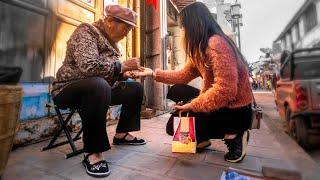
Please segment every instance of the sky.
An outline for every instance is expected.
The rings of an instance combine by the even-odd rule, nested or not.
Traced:
[[[265,47],[272,47],[272,43],[284,29],[291,19],[303,4],[306,0],[239,0],[242,6],[243,22],[244,25],[241,29],[241,40],[242,52],[249,62],[257,61],[262,54],[259,49]],[[226,0],[226,2],[234,3],[236,0]]]

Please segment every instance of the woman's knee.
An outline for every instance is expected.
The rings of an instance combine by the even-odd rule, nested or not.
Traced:
[[[194,98],[198,96],[200,92],[199,89],[193,87],[185,84],[175,84],[177,85],[173,85],[169,90],[167,96],[167,98],[175,102],[184,101],[189,101],[189,100]]]
[[[94,77],[87,79],[88,81],[88,83],[86,88],[87,92],[85,92],[91,96],[89,97],[91,97],[97,101],[102,101],[106,103],[106,104],[110,104],[111,98],[111,91],[112,89],[108,82],[103,78],[99,77]]]
[[[142,83],[136,82],[130,82],[127,84],[130,89],[130,94],[134,97],[136,97],[140,99],[143,98],[144,94],[144,89],[142,85],[140,84]]]
[[[141,83],[137,83],[136,85],[137,95],[141,97],[145,96],[144,95],[144,89]]]
[[[189,85],[181,84],[176,84],[174,85],[169,88],[168,94],[171,93],[179,92],[187,87]]]
[[[88,80],[88,86],[87,86],[89,91],[96,92],[106,92],[110,91],[111,93],[111,87],[107,81],[103,78],[99,77],[94,77],[86,79]]]

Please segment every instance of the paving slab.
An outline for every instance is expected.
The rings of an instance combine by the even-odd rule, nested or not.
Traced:
[[[143,172],[150,172],[155,173],[161,175],[163,175],[172,168],[176,161],[176,159],[162,156],[151,155],[143,153],[139,153],[137,152],[131,154],[125,159],[120,160],[120,161],[116,164],[120,166],[142,171]]]
[[[223,141],[219,140],[211,140],[212,145],[203,152],[195,154],[171,153],[171,143],[172,137],[165,134],[165,126],[170,114],[164,114],[164,115],[150,119],[141,120],[141,131],[131,133],[134,135],[145,139],[148,143],[143,146],[116,146],[112,145],[110,150],[104,153],[105,158],[108,162],[111,172],[110,176],[104,179],[120,180],[139,179],[155,180],[162,179],[219,179],[222,173],[226,168],[231,167],[255,171],[260,172],[263,166],[294,170],[300,167],[311,167],[312,161],[300,147],[292,140],[288,140],[285,134],[281,134],[277,128],[272,125],[272,122],[268,116],[263,119],[260,130],[252,130],[246,157],[241,163],[235,164],[224,161],[223,156],[227,149]],[[27,177],[23,179],[66,179],[70,180],[89,179],[94,179],[87,175],[81,163],[83,156],[82,154],[69,159],[64,158],[65,153],[70,152],[70,146],[66,145],[50,150],[43,152],[39,150],[46,145],[48,141],[44,142],[16,149],[11,154],[3,180],[19,179]],[[107,129],[109,140],[111,143],[115,133],[116,125],[109,125]],[[318,177],[318,173],[314,171],[306,172],[306,177]],[[76,142],[79,148],[84,144],[80,141]]]
[[[224,153],[221,152],[209,151],[206,154],[206,156],[204,162],[217,165],[228,167],[232,167],[237,168],[254,171],[260,172],[262,168],[260,161],[260,159],[256,157],[247,155],[243,161],[239,163],[230,163],[225,161],[224,158]]]
[[[222,166],[213,165],[209,164],[192,161],[184,160],[180,160],[176,162],[176,163],[170,170],[167,174],[171,177],[194,180],[194,179],[201,180],[209,180],[220,179],[222,173],[226,168]]]

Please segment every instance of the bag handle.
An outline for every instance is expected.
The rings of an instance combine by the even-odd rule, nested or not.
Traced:
[[[179,118],[183,117],[182,116],[182,111],[179,111]],[[187,112],[187,116],[185,117],[189,117],[189,112]]]

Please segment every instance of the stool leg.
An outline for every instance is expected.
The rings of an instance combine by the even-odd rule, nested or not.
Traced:
[[[43,151],[57,147],[65,144],[69,144],[71,146],[72,150],[72,152],[65,155],[67,156],[64,157],[69,158],[75,156],[84,152],[84,150],[83,149],[77,150],[77,149],[74,142],[75,141],[81,138],[80,137],[80,136],[83,131],[82,127],[79,132],[76,134],[75,138],[72,138],[71,134],[67,126],[72,116],[75,112],[77,110],[72,110],[65,120],[64,120],[62,115],[60,111],[56,106],[55,108],[59,121],[60,127],[59,131],[58,131],[50,142],[48,146],[42,149],[42,151]],[[63,131],[64,131],[67,137],[67,141],[62,142],[55,144],[54,144],[55,142],[62,132]]]
[[[66,160],[67,159],[82,153],[84,153],[84,150],[82,149],[80,150],[78,150],[65,155]]]
[[[62,131],[66,128],[66,124],[68,123],[72,116],[74,112],[74,111],[71,112],[66,119],[67,120],[63,120],[63,118],[61,114],[59,109],[56,108],[56,110],[60,126],[60,127],[59,131],[55,134],[52,140],[50,141],[48,146],[44,148],[42,148],[42,151],[46,151],[46,150],[66,144],[66,142],[59,143],[55,145],[54,144],[57,139],[60,135]]]
[[[80,136],[83,131],[82,127],[79,132],[77,134],[73,140],[75,141],[80,139]]]
[[[53,139],[49,142],[48,146],[47,146],[43,148],[42,147],[42,151],[47,151],[45,150],[51,149],[55,147],[57,147],[57,145],[53,145],[57,139],[60,135],[63,129],[59,129],[59,131],[54,135]],[[61,143],[58,144],[63,145]]]
[[[63,129],[67,137],[69,143],[73,151],[76,151],[77,150],[74,143],[70,133],[68,129],[67,130],[67,125],[75,111],[76,110],[72,110],[68,117],[67,118],[64,122],[63,125]],[[60,114],[58,115],[62,117],[61,113],[59,112],[61,111],[57,112],[58,113]]]

